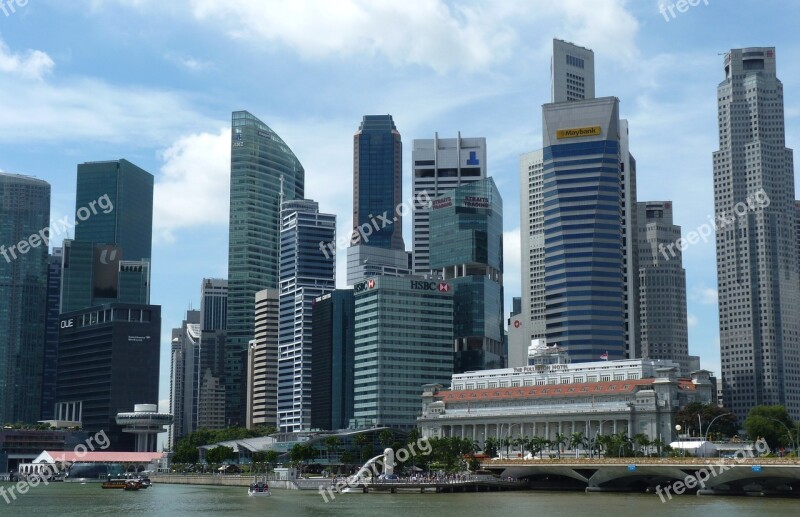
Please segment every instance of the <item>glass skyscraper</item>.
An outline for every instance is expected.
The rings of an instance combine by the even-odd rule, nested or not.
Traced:
[[[227,331],[225,355],[226,423],[231,426],[244,425],[246,417],[245,377],[246,355],[250,340],[254,338],[255,294],[260,290],[279,287],[280,212],[281,190],[285,200],[304,198],[304,169],[285,142],[265,124],[245,110],[232,113],[232,136],[229,231]]]
[[[64,241],[61,312],[80,310],[102,304],[115,302],[145,304],[149,303],[150,266],[152,243],[153,188],[154,180],[152,175],[126,160],[84,163],[78,165],[77,182],[75,239]]]
[[[619,101],[614,97],[543,105],[543,223],[545,275],[546,345],[566,347],[572,361],[589,361],[598,359],[607,352],[610,360],[625,359],[627,351],[625,336],[623,240],[622,235],[623,202],[622,197]]]
[[[48,275],[48,235],[46,231],[49,227],[51,189],[47,182],[26,176],[0,173],[0,294],[0,386],[0,423],[15,422],[34,423],[41,418],[43,353],[45,348],[46,299]]]
[[[402,194],[402,142],[391,115],[366,115],[354,137],[354,161],[353,228],[356,233],[354,244],[366,244],[375,247],[405,251],[402,233],[402,215],[394,211],[401,202]],[[372,225],[371,220],[383,215],[389,218],[389,225],[379,224],[380,228],[367,237],[357,231],[361,225]]]
[[[319,213],[318,204],[311,200],[293,200],[282,203],[282,214],[280,270],[278,357],[278,416],[280,430],[289,432],[309,429],[311,420],[312,366],[312,323],[313,303],[315,299],[335,289],[335,256],[322,252],[319,242],[335,242],[336,215]]]
[[[41,420],[53,420],[57,391],[57,375],[61,288],[62,264],[62,248],[56,247],[48,258],[48,269],[46,311],[46,338],[45,342],[42,384],[42,401]]]
[[[430,268],[438,271],[453,287],[455,373],[477,370],[502,368],[506,366],[503,349],[503,231],[502,200],[493,178],[486,178],[457,188],[433,200],[430,212]]]

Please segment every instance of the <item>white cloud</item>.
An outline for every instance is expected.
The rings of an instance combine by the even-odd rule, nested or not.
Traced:
[[[718,292],[716,288],[712,288],[702,285],[695,287],[692,291],[691,299],[703,305],[718,305]]]
[[[24,79],[41,79],[50,73],[55,65],[54,61],[50,57],[47,53],[37,50],[28,50],[24,55],[12,52],[4,41],[0,41],[0,72],[20,77]]]
[[[230,128],[222,128],[216,134],[208,133],[193,134],[180,138],[160,155],[165,162],[161,169],[161,173],[155,186],[154,199],[154,229],[157,236],[168,241],[172,241],[176,230],[195,226],[227,224],[229,216],[230,144]]]
[[[695,327],[697,325],[698,321],[697,317],[692,314],[688,314],[687,317],[687,326],[691,328],[691,327]]]
[[[198,72],[206,70],[214,66],[211,62],[176,53],[168,53],[163,57],[168,61],[176,64],[192,72]]]

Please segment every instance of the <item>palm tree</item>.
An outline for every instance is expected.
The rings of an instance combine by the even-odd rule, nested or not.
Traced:
[[[487,437],[484,441],[483,449],[484,453],[491,457],[496,457],[499,444],[497,437]]]
[[[330,436],[324,440],[324,444],[327,450],[328,456],[328,464],[331,465],[331,452],[338,452],[338,448],[341,444],[341,440],[335,436]]]
[[[570,435],[569,447],[575,449],[576,457],[578,457],[578,452],[579,448],[585,446],[586,440],[582,432],[573,432],[571,436]]]
[[[550,443],[547,439],[539,436],[535,436],[531,440],[533,444],[532,449],[536,448],[540,456],[540,459],[542,459],[542,453],[545,448],[549,447]]]
[[[521,458],[525,459],[524,458],[525,447],[527,443],[527,439],[523,436],[519,436],[513,440],[513,443],[514,447],[519,447],[520,449]]]
[[[643,455],[646,455],[645,448],[649,447],[653,444],[648,437],[648,436],[642,433],[639,433],[634,436],[632,440],[638,446],[642,449]]]
[[[607,458],[609,449],[614,441],[613,436],[605,435],[601,435],[596,438],[596,443],[600,446],[599,449],[604,449]]]
[[[561,448],[569,442],[569,438],[566,434],[556,433],[554,443],[557,447],[557,451],[558,459],[561,459]]]
[[[500,442],[501,446],[506,448],[506,459],[508,459],[509,455],[509,450],[512,444],[512,442],[510,438],[506,436]]]
[[[656,447],[659,457],[661,457],[662,453],[662,449],[665,445],[665,443],[659,438],[657,438],[651,442],[651,446]]]

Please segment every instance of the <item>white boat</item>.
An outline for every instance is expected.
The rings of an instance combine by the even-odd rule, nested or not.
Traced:
[[[271,495],[268,484],[262,481],[260,482],[255,482],[250,485],[248,492],[248,496],[253,497],[267,497]]]

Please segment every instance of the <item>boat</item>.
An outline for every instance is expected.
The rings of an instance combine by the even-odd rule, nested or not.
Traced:
[[[140,483],[142,489],[146,489],[152,486],[152,484],[151,480],[147,477],[141,477],[136,480]]]
[[[124,489],[128,480],[124,479],[111,479],[102,483],[101,487],[104,489]]]
[[[248,492],[248,496],[253,497],[267,497],[271,495],[268,484],[263,481],[255,482],[250,485]]]
[[[141,489],[141,483],[137,480],[127,480],[125,483],[124,490],[129,491],[137,491]]]

